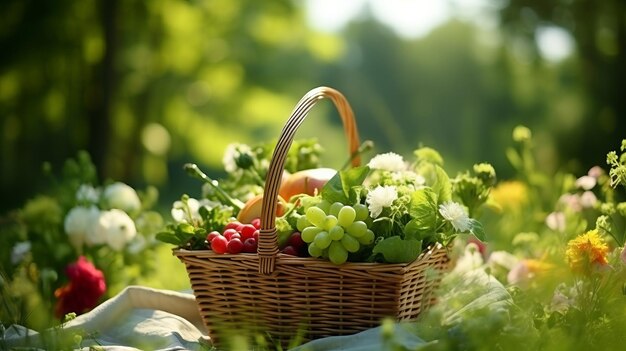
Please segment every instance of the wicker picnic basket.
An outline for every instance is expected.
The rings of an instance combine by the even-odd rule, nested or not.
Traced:
[[[432,293],[440,281],[441,274],[447,270],[449,261],[446,249],[440,246],[427,250],[416,260],[408,264],[358,263],[350,262],[338,265],[325,260],[309,257],[297,257],[279,253],[275,220],[276,202],[286,156],[296,131],[317,101],[328,97],[337,108],[342,120],[351,155],[359,148],[359,139],[352,110],[344,96],[332,88],[320,87],[310,91],[299,101],[283,129],[273,154],[265,184],[259,243],[257,254],[217,254],[209,250],[193,250],[175,249],[174,254],[185,264],[201,315],[212,339],[219,340],[231,333],[240,334],[252,331],[283,341],[298,335],[306,340],[336,335],[352,334],[378,325],[383,317],[390,317],[401,321],[415,319],[434,299]],[[351,163],[357,167],[361,160],[356,156]]]

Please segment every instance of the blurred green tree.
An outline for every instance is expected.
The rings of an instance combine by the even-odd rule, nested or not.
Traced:
[[[301,8],[286,0],[276,0],[260,2],[244,0],[188,1],[177,0],[135,1],[64,1],[42,4],[32,1],[7,0],[0,3],[0,43],[5,54],[0,56],[0,162],[3,170],[0,176],[1,210],[14,207],[46,185],[40,181],[41,164],[45,159],[57,165],[80,149],[86,149],[92,156],[101,177],[168,186],[171,166],[182,176],[179,166],[190,158],[215,169],[219,168],[223,149],[229,141],[251,142],[275,137],[293,105],[311,85],[318,62],[333,61],[341,52],[342,43],[332,36],[312,32],[306,27]]]
[[[501,6],[500,19],[501,26],[510,37],[524,40],[534,48],[535,59],[540,59],[536,44],[537,30],[550,25],[562,28],[571,33],[576,45],[576,67],[584,92],[585,117],[576,130],[559,135],[559,147],[570,156],[576,155],[588,164],[605,164],[601,156],[620,143],[626,129],[626,99],[624,99],[623,84],[626,78],[626,2],[619,0],[592,1],[588,0],[510,0],[505,2],[497,0]]]

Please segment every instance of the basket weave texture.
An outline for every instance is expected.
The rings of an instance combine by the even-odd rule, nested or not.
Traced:
[[[361,263],[352,262],[336,265],[325,260],[309,257],[297,257],[279,253],[275,223],[276,202],[286,155],[297,129],[315,103],[324,98],[329,98],[336,106],[343,123],[351,156],[355,154],[360,144],[352,110],[344,96],[333,88],[319,87],[306,94],[296,106],[281,133],[270,164],[265,187],[258,250],[256,254],[217,254],[209,250],[174,250],[174,254],[185,264],[200,313],[212,339],[216,341],[230,333],[259,332],[284,341],[298,334],[307,340],[336,335],[348,335],[379,325],[382,318],[389,317],[402,321],[414,319],[433,302],[433,290],[437,287],[442,275],[450,266],[446,248],[439,246],[425,252],[413,262],[407,264]],[[354,157],[351,164],[358,166],[361,159]]]

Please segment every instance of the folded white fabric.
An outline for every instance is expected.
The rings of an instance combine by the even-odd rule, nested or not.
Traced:
[[[194,295],[166,290],[161,290],[131,285],[114,297],[106,301],[88,313],[84,314],[65,324],[62,329],[46,331],[43,335],[19,326],[8,328],[5,335],[5,341],[9,347],[26,346],[48,349],[55,340],[45,337],[45,334],[62,333],[66,336],[73,334],[82,335],[82,342],[75,348],[88,350],[90,346],[98,345],[107,350],[194,350],[202,348],[202,340],[206,340],[207,333],[197,309]]]

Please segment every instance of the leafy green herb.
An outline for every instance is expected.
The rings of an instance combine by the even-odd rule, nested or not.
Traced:
[[[370,170],[368,166],[360,166],[362,167],[357,167],[344,171],[339,171],[334,177],[329,180],[322,190],[322,197],[330,203],[339,202],[346,204],[355,202],[357,197],[352,188],[362,185]]]
[[[403,239],[399,236],[393,236],[379,241],[374,247],[372,251],[374,255],[382,255],[384,259],[384,262],[393,263],[407,263],[416,259],[422,251],[422,241],[411,239],[407,240]]]

